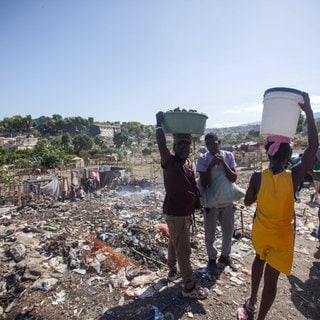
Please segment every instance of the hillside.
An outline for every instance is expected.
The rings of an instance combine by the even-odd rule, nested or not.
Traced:
[[[260,122],[255,122],[251,123],[243,124],[236,126],[220,128],[206,128],[206,133],[213,131],[214,132],[219,136],[223,137],[224,136],[230,134],[238,134],[247,135],[251,130],[255,131],[259,131],[260,129]],[[320,112],[314,112],[314,118],[316,121],[320,120]]]

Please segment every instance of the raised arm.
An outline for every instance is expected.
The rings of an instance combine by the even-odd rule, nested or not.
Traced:
[[[158,147],[160,154],[161,160],[161,164],[164,164],[169,160],[170,156],[170,152],[167,147],[165,134],[164,133],[162,128],[163,116],[163,112],[161,111],[156,114],[156,142],[157,140]]]
[[[318,138],[318,134],[316,126],[314,119],[313,112],[310,103],[309,95],[306,93],[303,94],[304,102],[299,104],[302,110],[305,112],[307,124],[308,138],[308,146],[304,151],[301,160],[297,165],[292,168],[293,175],[293,179],[295,190],[300,182],[308,171],[313,169],[314,161],[315,156],[319,145]]]

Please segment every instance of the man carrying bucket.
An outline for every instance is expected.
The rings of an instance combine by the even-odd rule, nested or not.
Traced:
[[[190,257],[191,253],[190,236],[190,229],[192,222],[192,214],[195,212],[197,200],[196,185],[195,177],[191,161],[188,158],[190,152],[191,138],[191,134],[178,134],[174,135],[173,149],[174,153],[172,155],[167,147],[165,135],[162,128],[163,118],[163,112],[158,112],[156,116],[157,123],[156,134],[156,139],[160,154],[166,193],[163,206],[163,210],[169,231],[168,255],[168,259],[167,263],[169,268],[168,280],[172,280],[177,279],[179,275],[176,265],[178,263],[180,273],[184,283],[184,287],[182,294],[185,298],[204,299],[208,296],[208,290],[205,288],[201,288],[196,285],[195,277],[191,266]]]

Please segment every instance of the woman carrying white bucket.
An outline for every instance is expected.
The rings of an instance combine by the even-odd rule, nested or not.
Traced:
[[[276,297],[278,277],[282,273],[289,275],[293,264],[295,224],[294,209],[294,195],[305,174],[312,169],[314,159],[318,146],[318,135],[308,94],[303,92],[303,101],[297,103],[305,113],[307,121],[308,137],[308,145],[304,152],[300,162],[289,171],[285,166],[291,154],[290,137],[286,137],[273,132],[268,133],[274,135],[267,138],[266,150],[269,158],[269,167],[261,172],[254,172],[251,177],[245,197],[244,203],[248,206],[256,202],[256,210],[253,223],[252,234],[252,242],[256,255],[252,265],[251,288],[251,296],[246,299],[243,308],[237,309],[237,320],[251,319],[256,311],[257,297],[260,283],[263,275],[264,279],[261,300],[256,320],[261,320],[265,318]]]

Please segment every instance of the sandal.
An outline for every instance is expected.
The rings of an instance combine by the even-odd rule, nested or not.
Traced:
[[[241,308],[238,308],[236,312],[237,318],[237,320],[248,320],[249,317],[247,312],[245,308],[243,307],[239,307]]]
[[[256,312],[256,306],[254,305],[255,306],[250,305],[249,300],[250,302],[250,298],[247,298],[245,301],[244,306],[243,304],[243,308],[248,312],[246,313],[253,314]]]
[[[188,291],[184,290],[182,292],[183,297],[199,300],[202,300],[207,298],[209,290],[206,288],[202,288],[195,286],[192,290]]]
[[[250,305],[249,300],[250,302],[250,298],[247,298],[245,301],[244,306],[243,304],[243,309],[245,310],[247,318],[243,318],[246,320],[252,320],[254,319],[254,315],[256,312],[256,306],[254,305],[255,306]]]

